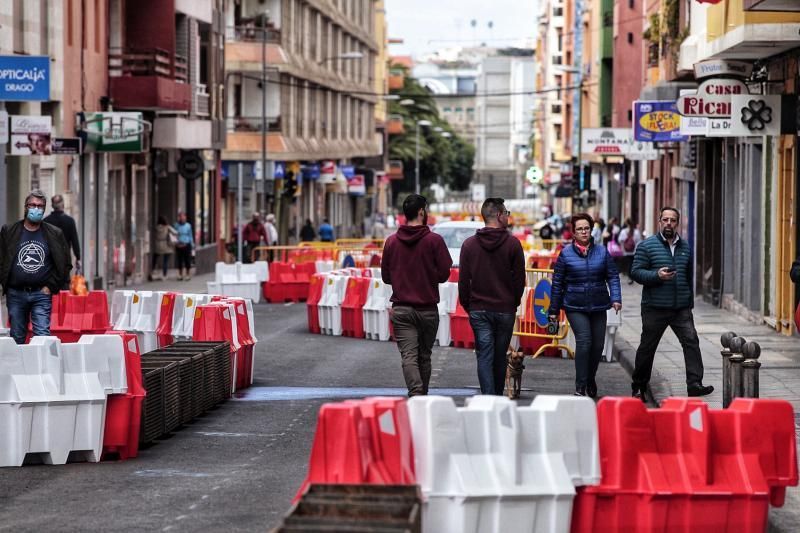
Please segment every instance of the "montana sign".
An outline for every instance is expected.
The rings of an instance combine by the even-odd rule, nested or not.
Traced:
[[[677,102],[678,112],[685,117],[699,117],[722,118],[731,116],[731,97],[735,95],[748,95],[749,91],[746,84],[740,80],[712,78],[704,81],[700,84],[696,93],[680,96]]]

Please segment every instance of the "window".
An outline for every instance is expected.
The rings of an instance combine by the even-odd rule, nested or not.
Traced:
[[[444,113],[450,113],[452,110],[452,108],[448,106],[449,107],[444,107],[443,110]]]
[[[463,108],[461,107],[455,107],[455,112],[457,113],[461,113],[463,112]]]
[[[629,0],[629,9],[635,9],[635,0]]]
[[[560,124],[555,124],[554,127],[554,134],[557,142],[562,140],[562,125]]]
[[[632,112],[629,108],[629,110],[627,110],[627,118],[628,122],[631,122],[632,120]]]
[[[552,114],[556,114],[557,115],[561,113],[561,104],[552,104],[551,111]]]
[[[633,44],[633,34],[632,32],[628,32],[627,35],[627,41],[629,44]]]
[[[558,6],[553,8],[553,17],[562,17],[563,15],[563,7]]]

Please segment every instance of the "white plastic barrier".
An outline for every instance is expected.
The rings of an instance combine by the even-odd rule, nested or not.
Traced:
[[[325,273],[333,271],[335,267],[333,260],[316,260],[315,263],[315,269],[317,273]]]
[[[96,360],[79,355],[80,349],[65,357],[59,340],[54,337],[34,337],[28,345],[17,345],[9,338],[0,338],[0,466],[21,466],[27,454],[39,454],[45,464],[64,464],[69,457],[95,462],[99,461],[101,455],[106,401],[106,394],[98,372],[82,367],[84,362],[90,367],[94,360],[100,367],[105,366]],[[108,378],[113,381],[112,374],[109,370]],[[114,353],[108,356],[113,359],[118,354]],[[110,369],[117,364],[109,364]]]
[[[135,294],[134,290],[115,290],[112,296],[111,311],[111,322],[115,330],[124,331],[129,331],[131,327],[131,311],[132,301]]]
[[[602,354],[604,359],[608,362],[613,361],[615,340],[618,329],[622,326],[622,312],[617,312],[612,308],[607,311],[607,320],[603,352]]]
[[[569,532],[572,506],[576,486],[598,483],[600,478],[598,437],[595,404],[589,397],[538,396],[529,407],[521,407],[505,397],[477,396],[469,399],[466,407],[458,408],[449,397],[419,396],[407,401],[413,440],[417,481],[423,492],[423,531],[429,533],[462,533]]]
[[[458,294],[458,287],[457,283],[451,282],[446,282],[439,285],[439,296],[440,300],[438,305],[439,323],[436,338],[439,346],[450,346],[451,342],[451,337],[450,314],[455,313],[457,304]]]
[[[197,306],[209,303],[211,299],[211,295],[205,294],[183,294],[182,320],[175,320],[179,324],[179,328],[173,328],[173,336],[178,337],[186,337],[191,338],[193,335],[195,314]],[[176,302],[175,314],[178,315],[180,311],[177,306]]]
[[[84,335],[75,343],[64,343],[60,344],[64,362],[64,371],[69,374],[96,373],[106,395],[111,394],[124,394],[128,390],[123,340],[121,336],[112,334],[113,335]],[[37,337],[44,339],[56,337]]]
[[[341,311],[341,306],[345,297],[347,283],[349,276],[338,274],[329,274],[326,278],[321,299],[318,305],[318,310],[321,334],[342,336]]]
[[[392,292],[392,286],[386,284],[378,277],[372,281],[369,287],[366,301],[362,311],[365,334],[367,339],[386,341],[390,339],[389,317],[390,299]]]
[[[131,301],[130,312],[130,326],[129,330],[146,333],[154,333],[158,325],[161,304],[165,291],[136,291]]]
[[[228,264],[221,262],[217,262],[215,268],[215,281],[207,283],[209,293],[221,294],[227,296],[248,298],[259,304],[261,297],[261,283],[269,280],[269,270],[267,261],[258,261],[250,264],[244,264],[240,263]]]

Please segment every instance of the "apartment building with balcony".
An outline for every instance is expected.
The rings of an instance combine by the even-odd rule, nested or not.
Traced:
[[[118,128],[140,132],[143,141],[137,152],[107,154],[108,203],[124,216],[112,241],[117,265],[124,258],[123,267],[116,266],[116,284],[142,279],[149,271],[153,231],[158,216],[164,216],[173,223],[180,212],[185,212],[194,229],[196,245],[196,265],[199,272],[210,271],[223,252],[223,242],[219,239],[221,182],[219,169],[221,150],[225,142],[223,74],[224,4],[222,0],[108,0],[108,117],[102,117],[103,130]]]
[[[360,192],[352,192],[341,168],[354,166],[356,175],[366,175],[365,159],[383,154],[383,147],[376,133],[375,110],[380,98],[376,91],[376,62],[380,48],[376,36],[375,2],[371,0],[228,0],[225,25],[226,94],[227,140],[223,156],[226,173],[230,176],[239,162],[254,171],[244,173],[247,206],[274,211],[279,218],[278,227],[283,241],[308,218],[318,222],[326,216],[341,234],[360,226],[364,213]],[[284,185],[296,179],[298,188],[288,197]],[[287,175],[287,169],[300,169],[299,176]],[[266,161],[264,176],[259,170],[262,159]],[[230,210],[225,214],[231,220],[234,214]]]

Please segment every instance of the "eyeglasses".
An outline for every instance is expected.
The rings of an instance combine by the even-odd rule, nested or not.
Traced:
[[[574,232],[588,232],[592,229],[591,228],[587,226],[588,227],[575,228]]]
[[[24,207],[29,208],[43,208],[46,206],[43,204],[37,204],[29,203]]]

